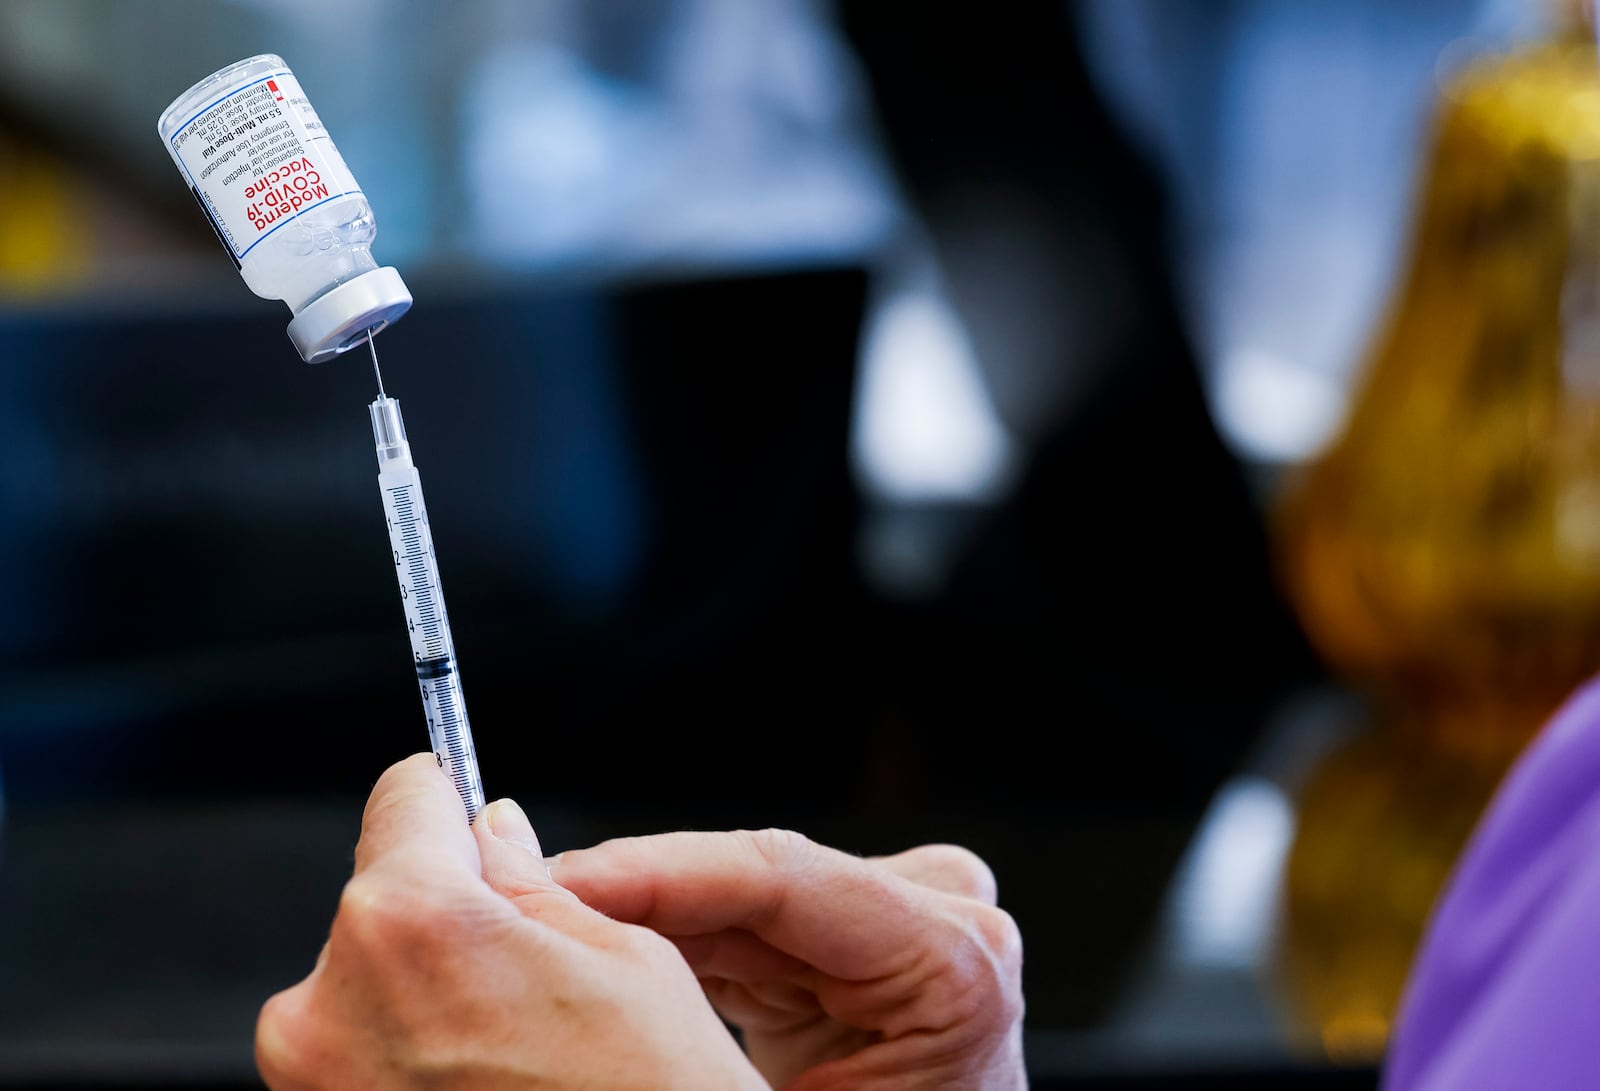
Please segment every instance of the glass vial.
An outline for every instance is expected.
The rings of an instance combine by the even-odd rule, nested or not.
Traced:
[[[378,266],[370,250],[377,228],[371,207],[292,72],[278,55],[260,54],[230,65],[201,80],[180,96],[159,116],[158,132],[213,229],[249,288],[263,298],[284,300],[293,314],[288,334],[306,363],[320,363],[360,344],[408,310],[413,299],[396,269]]]

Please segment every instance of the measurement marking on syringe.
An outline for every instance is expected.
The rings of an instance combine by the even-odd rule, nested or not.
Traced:
[[[379,400],[373,403],[374,432],[379,444],[380,484],[384,496],[389,536],[424,708],[432,750],[465,804],[469,821],[482,807],[483,791],[457,669],[426,505],[404,441],[404,430],[397,406],[380,391]]]

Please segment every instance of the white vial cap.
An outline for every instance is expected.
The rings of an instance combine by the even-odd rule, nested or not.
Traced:
[[[374,333],[401,317],[412,305],[413,299],[396,268],[385,266],[363,273],[325,293],[298,311],[288,326],[289,337],[307,364],[324,362],[364,342],[369,333]]]

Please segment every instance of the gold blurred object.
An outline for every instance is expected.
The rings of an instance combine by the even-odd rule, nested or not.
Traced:
[[[41,293],[82,278],[87,263],[88,245],[84,207],[74,196],[67,171],[56,159],[0,132],[0,293],[26,296]]]
[[[1341,438],[1284,491],[1275,526],[1281,577],[1308,635],[1330,664],[1371,700],[1372,722],[1318,768],[1304,794],[1287,881],[1282,953],[1285,981],[1323,1048],[1341,1059],[1371,1059],[1381,1052],[1425,919],[1465,840],[1506,767],[1561,700],[1600,666],[1600,73],[1588,28],[1565,39],[1473,63],[1452,78],[1441,100],[1409,261]]]

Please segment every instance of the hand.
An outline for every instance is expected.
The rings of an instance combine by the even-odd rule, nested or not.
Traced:
[[[255,1052],[262,1076],[273,1089],[459,1087],[757,1088],[766,1087],[714,1013],[677,950],[652,931],[606,918],[551,881],[532,828],[518,806],[505,799],[489,806],[469,830],[461,803],[429,753],[393,765],[377,783],[366,809],[352,878],[345,888],[326,944],[309,977],[267,1001],[259,1017]]]
[[[552,860],[552,877],[591,906],[620,921],[644,925],[675,941],[721,1016],[740,1029],[749,1057],[772,1084],[793,1091],[827,1088],[1025,1088],[1021,1040],[1021,942],[1014,921],[995,905],[994,879],[980,858],[954,845],[927,845],[890,857],[862,859],[816,844],[793,832],[766,830],[758,832],[682,833],[611,841],[591,849],[567,852]]]

